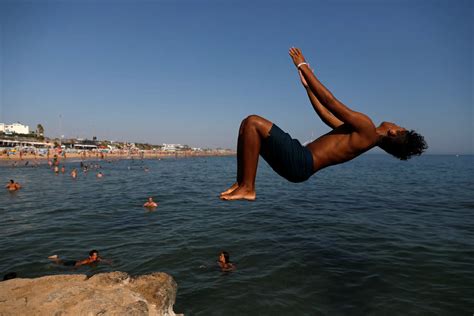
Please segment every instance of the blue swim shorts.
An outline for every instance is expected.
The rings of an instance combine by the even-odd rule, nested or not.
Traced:
[[[298,140],[294,139],[287,133],[282,130],[275,124],[273,124],[268,137],[262,141],[260,153],[265,160],[272,168],[277,173],[289,181],[296,183],[306,181],[313,173],[313,156],[309,149],[302,145]]]

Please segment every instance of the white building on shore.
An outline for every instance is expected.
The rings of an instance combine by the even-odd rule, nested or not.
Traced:
[[[21,134],[29,134],[29,126],[21,124],[18,122],[19,123],[8,124],[0,123],[0,132],[2,132],[6,134],[14,134],[12,133]]]
[[[164,151],[171,151],[173,152],[177,150],[183,146],[180,144],[163,144],[162,149]]]

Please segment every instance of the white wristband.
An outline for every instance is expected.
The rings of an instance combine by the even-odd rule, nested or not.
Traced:
[[[297,66],[297,70],[298,69],[303,65],[307,65],[307,63],[305,62],[301,62],[303,63],[299,63]]]

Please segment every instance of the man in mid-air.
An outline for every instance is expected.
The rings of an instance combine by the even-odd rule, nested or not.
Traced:
[[[299,73],[301,81],[306,90],[314,109],[324,123],[331,127],[333,130],[303,147],[298,140],[292,138],[273,123],[257,115],[251,115],[242,121],[239,132],[237,148],[237,181],[228,189],[220,194],[222,200],[237,200],[241,199],[252,200],[256,199],[255,181],[259,155],[261,155],[278,174],[292,182],[302,182],[321,169],[351,160],[374,147],[378,146],[388,153],[402,160],[406,160],[413,155],[420,155],[427,147],[423,137],[412,130],[410,131],[393,123],[383,121],[377,128],[367,115],[354,111],[335,98],[332,94],[316,77],[306,62],[301,50],[297,48],[291,48],[289,53]]]

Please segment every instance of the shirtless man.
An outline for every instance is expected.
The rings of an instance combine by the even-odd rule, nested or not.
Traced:
[[[6,186],[7,190],[12,191],[16,191],[20,189],[21,187],[21,185],[13,180],[11,179],[9,183]]]
[[[236,200],[241,199],[252,200],[256,199],[255,182],[259,153],[278,174],[292,182],[302,182],[307,180],[311,175],[324,168],[351,160],[372,148],[377,146],[392,155],[402,160],[406,160],[413,155],[420,155],[427,147],[423,137],[412,130],[410,131],[393,123],[383,121],[377,128],[367,115],[354,111],[335,98],[332,94],[316,77],[298,48],[291,48],[289,53],[299,72],[302,83],[314,108],[319,117],[333,130],[305,146],[301,145],[299,141],[292,138],[273,123],[256,115],[252,115],[243,120],[240,127],[237,148],[237,181],[227,190],[221,193],[221,200]]]
[[[58,255],[53,255],[48,257],[48,259],[52,260],[54,263],[66,266],[72,266],[77,267],[83,265],[89,265],[95,263],[97,263],[103,261],[107,263],[111,263],[109,261],[104,259],[100,257],[98,251],[96,250],[92,250],[89,252],[89,256],[87,259],[81,260],[75,261],[77,260],[65,260],[59,259]]]
[[[154,202],[152,197],[149,197],[147,202],[145,203],[144,203],[143,207],[148,208],[156,208],[158,205],[158,203]]]

